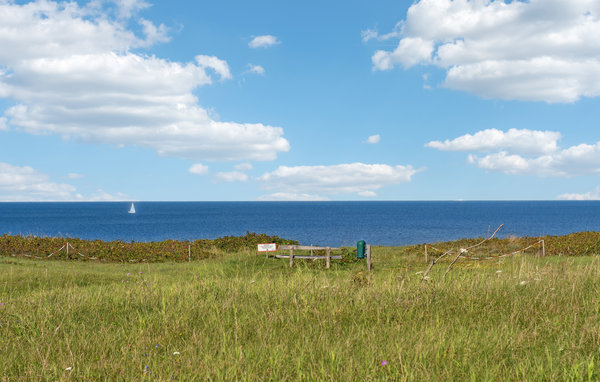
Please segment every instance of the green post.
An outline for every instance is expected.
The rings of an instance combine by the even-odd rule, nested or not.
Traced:
[[[361,240],[357,242],[357,253],[356,251],[357,257],[358,259],[362,259],[365,258],[365,254],[366,244],[364,240]]]

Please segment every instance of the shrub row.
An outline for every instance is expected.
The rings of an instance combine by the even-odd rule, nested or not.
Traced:
[[[591,255],[596,255],[600,254],[600,232],[593,232],[587,231],[558,236],[522,237],[512,237],[501,239],[493,238],[480,247],[473,249],[473,256],[477,253],[481,254],[492,255],[507,254],[524,248],[540,240],[544,240],[546,255],[576,256]],[[443,251],[446,251],[452,248],[466,248],[481,242],[484,238],[474,238],[472,239],[464,239],[448,242],[432,243],[433,246]],[[423,245],[407,246],[405,252],[407,254],[422,255],[424,250]],[[541,252],[541,246],[536,246],[527,251],[531,253]]]
[[[137,261],[159,262],[170,261],[188,261],[188,250],[190,250],[192,259],[202,259],[229,252],[235,252],[247,249],[256,249],[257,243],[297,244],[298,242],[267,235],[247,232],[244,236],[226,236],[211,240],[207,239],[188,241],[167,240],[156,242],[138,242],[87,240],[72,238],[24,236],[18,236],[4,235],[0,236],[0,256],[32,256],[51,259],[75,259],[86,260],[93,258],[97,260],[122,262]],[[66,249],[56,252],[67,243],[71,244],[68,255]],[[54,252],[53,256],[47,257]]]

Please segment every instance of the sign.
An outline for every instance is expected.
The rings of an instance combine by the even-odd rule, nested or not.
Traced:
[[[257,244],[257,251],[260,252],[273,252],[277,250],[277,244],[275,243],[265,243],[261,244]]]

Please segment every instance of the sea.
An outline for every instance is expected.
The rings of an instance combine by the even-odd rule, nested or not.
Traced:
[[[70,237],[88,239],[135,241],[190,240],[244,235],[248,232],[263,233],[297,241],[304,245],[339,246],[354,246],[359,239],[374,245],[391,246],[438,242],[463,238],[486,237],[503,224],[498,237],[519,236],[561,235],[581,231],[600,231],[600,201],[325,201],[313,202],[135,202],[136,214],[128,213],[131,202],[12,202],[0,203],[0,234]]]

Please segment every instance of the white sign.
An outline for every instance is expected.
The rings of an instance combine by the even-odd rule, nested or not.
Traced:
[[[257,244],[257,248],[258,252],[273,252],[277,250],[277,244],[275,243],[266,243],[262,244]]]

